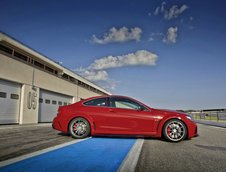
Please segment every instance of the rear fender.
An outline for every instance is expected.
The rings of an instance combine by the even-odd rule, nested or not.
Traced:
[[[92,117],[88,116],[90,115],[82,114],[78,114],[80,113],[72,115],[72,117],[71,117],[69,122],[68,125],[68,129],[67,129],[69,133],[69,125],[70,123],[74,118],[81,117],[85,119],[89,122],[91,129],[91,134],[92,136],[95,130],[95,125],[94,125]]]

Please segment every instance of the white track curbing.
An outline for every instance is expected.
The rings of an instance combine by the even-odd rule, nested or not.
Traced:
[[[140,153],[143,145],[144,139],[137,139],[136,143],[133,146],[129,152],[126,157],[123,161],[119,168],[118,168],[117,172],[134,172],[137,164]]]

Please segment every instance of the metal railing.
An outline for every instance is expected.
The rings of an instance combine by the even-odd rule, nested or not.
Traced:
[[[190,115],[192,115],[195,120],[204,120],[219,121],[226,122],[226,112],[201,112],[199,113],[190,113]]]

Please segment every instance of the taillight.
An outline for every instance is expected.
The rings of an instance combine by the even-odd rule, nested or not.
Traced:
[[[62,111],[62,106],[59,106],[58,109],[57,115],[59,115]]]

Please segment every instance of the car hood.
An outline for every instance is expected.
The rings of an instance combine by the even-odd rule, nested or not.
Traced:
[[[156,112],[161,114],[168,115],[181,115],[185,116],[188,114],[185,113],[173,110],[161,109],[154,109]]]

